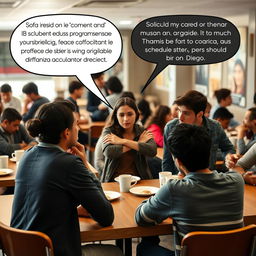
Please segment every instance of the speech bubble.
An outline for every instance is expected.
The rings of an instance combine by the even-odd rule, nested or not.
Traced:
[[[29,72],[40,75],[55,76],[75,76],[92,92],[106,104],[111,107],[99,89],[95,84],[90,74],[92,74],[104,71],[112,67],[118,60],[121,54],[122,48],[122,41],[120,33],[113,23],[106,19],[101,17],[89,15],[75,14],[57,14],[55,15],[44,15],[32,17],[25,20],[16,27],[11,36],[10,45],[11,54],[14,60],[20,67]]]
[[[137,55],[144,60],[150,62],[157,64],[153,72],[141,91],[143,92],[152,80],[168,65],[198,65],[218,63],[226,60],[232,57],[238,51],[240,44],[240,35],[238,29],[229,21],[220,17],[197,15],[170,15],[166,16],[158,16],[143,20],[134,28],[131,37],[132,48]]]

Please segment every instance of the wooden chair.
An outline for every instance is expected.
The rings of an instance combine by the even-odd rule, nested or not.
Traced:
[[[181,256],[256,256],[256,225],[250,225],[245,227],[237,229],[227,231],[215,232],[193,232],[189,233],[183,238],[181,246]]]
[[[103,123],[96,124],[96,123],[91,125],[89,129],[89,140],[87,148],[88,150],[89,156],[89,160],[92,164],[93,160],[93,153],[95,150],[95,143],[93,143],[93,139],[96,139],[100,137],[105,124],[105,123],[101,122]]]
[[[2,255],[13,256],[53,256],[53,246],[50,238],[45,234],[40,232],[20,230],[18,229],[9,227],[0,222],[0,251],[2,250],[5,254]]]

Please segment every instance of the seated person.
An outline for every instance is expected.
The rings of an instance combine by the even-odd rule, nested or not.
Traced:
[[[92,121],[105,121],[109,113],[105,106],[101,105],[101,100],[95,95],[90,91],[88,91],[88,96],[87,94],[88,99],[87,106],[87,110],[91,113],[90,117],[91,116]],[[107,96],[108,94],[105,85],[104,76],[104,72],[99,72],[101,73],[92,74],[92,77],[94,81],[98,88],[104,96]]]
[[[74,104],[75,110],[76,115],[77,113],[78,123],[79,124],[84,124],[88,123],[88,120],[86,119],[82,119],[80,113],[80,109],[77,103],[77,99],[80,99],[82,96],[84,92],[84,86],[81,82],[77,81],[71,81],[71,82],[69,85],[69,91],[70,95],[69,96],[67,99],[69,101],[73,104]],[[88,134],[79,130],[78,135],[78,142],[84,145],[88,144]]]
[[[114,107],[116,103],[121,96],[122,94],[123,86],[121,82],[117,77],[113,76],[111,77],[110,77],[106,83],[106,87],[109,95],[106,98],[106,99],[112,107],[112,108],[106,106],[104,103],[101,103],[102,106],[99,108],[103,109],[104,105],[106,110],[108,107],[109,112],[110,113]]]
[[[229,230],[243,227],[243,209],[244,183],[240,174],[232,171],[225,173],[219,173],[208,168],[211,149],[211,138],[204,127],[200,126],[185,124],[179,124],[172,130],[168,139],[168,146],[174,160],[175,164],[185,178],[177,180],[169,180],[154,196],[147,200],[143,201],[136,211],[135,218],[138,225],[147,226],[158,224],[170,216],[173,220],[174,246],[176,255],[180,255],[180,247],[182,238],[188,233],[194,231],[218,231]],[[143,238],[137,249],[137,256],[170,255],[174,255],[171,251],[161,246],[152,239]]]
[[[210,113],[212,106],[208,101],[207,104],[204,115],[205,117],[209,118],[210,114]]]
[[[3,108],[12,108],[16,109],[20,114],[21,112],[21,101],[17,98],[12,95],[12,89],[10,85],[8,84],[4,84],[1,86],[0,93],[1,97],[3,106]]]
[[[226,159],[226,164],[227,168],[235,168],[236,171],[242,174],[244,180],[247,184],[256,185],[256,167],[255,169],[256,161],[256,144],[254,144],[243,156],[236,154],[229,155]]]
[[[104,182],[108,182],[112,181],[121,174],[129,174],[141,177],[143,179],[148,179],[153,178],[151,174],[146,161],[146,157],[154,157],[157,152],[157,147],[155,142],[151,133],[136,123],[139,117],[139,113],[135,102],[130,98],[120,98],[116,104],[112,112],[107,124],[102,133],[103,141],[102,148],[105,159],[105,165],[100,179]]]
[[[55,256],[82,256],[78,213],[90,216],[102,226],[108,226],[112,224],[114,217],[113,209],[111,203],[107,200],[100,183],[92,172],[92,166],[87,162],[84,147],[77,142],[78,136],[77,120],[74,110],[74,105],[67,101],[63,102],[56,102],[45,104],[41,107],[35,118],[29,121],[27,125],[30,133],[33,137],[39,137],[39,144],[26,152],[20,162],[16,179],[16,184],[12,211],[11,226],[19,229],[40,231],[48,235],[52,240]],[[117,247],[112,246],[106,248],[106,255],[122,255]],[[95,255],[102,255],[102,253],[97,253],[97,248],[102,251],[102,244],[95,247]],[[87,255],[86,245],[83,249],[83,255]],[[109,254],[107,250],[112,250]]]
[[[221,107],[217,109],[214,114],[213,117],[214,120],[218,121],[224,130],[228,129],[229,125],[230,122],[233,117],[233,115],[227,108]]]
[[[151,119],[151,120],[147,129],[148,130],[152,133],[155,141],[158,147],[163,147],[163,138],[164,128],[167,122],[168,123],[172,118],[172,116],[170,108],[168,106],[160,105],[156,110]]]
[[[213,118],[213,116],[216,110],[221,107],[225,107],[225,108],[231,105],[232,103],[231,92],[230,90],[225,88],[221,88],[221,89],[215,91],[214,94],[217,100],[218,104],[217,104],[214,106],[212,108],[210,112],[210,118]],[[229,125],[230,128],[234,128],[238,126],[239,124],[236,120],[232,118]]]
[[[1,116],[0,131],[0,155],[8,155],[10,158],[14,151],[19,149],[23,149],[29,146],[32,146],[37,144],[35,140],[28,134],[24,126],[20,124],[22,117],[20,113],[16,110],[12,108],[6,108],[3,112]]]
[[[102,138],[103,140],[102,136],[100,136],[96,144],[94,154],[94,166],[97,171],[98,171],[99,175],[100,178],[103,171],[105,163],[105,159],[102,149]]]
[[[207,104],[207,99],[202,93],[192,90],[187,92],[181,97],[176,100],[176,104],[178,105],[179,109],[179,119],[172,120],[166,124],[164,132],[164,151],[162,165],[162,171],[170,171],[174,174],[178,173],[178,169],[177,169],[171,156],[167,142],[168,137],[174,127],[181,123],[194,124],[199,126],[203,126],[208,132],[212,139],[210,158],[210,163],[209,167],[212,171],[216,169],[216,164],[218,148],[220,149],[223,156],[225,156],[230,153],[235,153],[234,147],[230,141],[227,137],[224,131],[218,122],[214,120],[208,118],[204,116],[204,112]]]
[[[26,96],[26,100],[25,98],[22,114],[23,112],[22,119],[24,123],[33,118],[38,108],[42,105],[49,102],[49,100],[45,97],[40,96],[38,92],[38,88],[36,84],[32,82],[28,83],[23,87],[22,91]],[[28,107],[31,102],[32,104],[32,106],[30,108]]]
[[[149,119],[151,115],[151,111],[150,107],[149,102],[144,99],[143,99],[138,102],[139,117],[140,123],[141,121],[142,126],[147,127],[148,125]]]
[[[256,141],[256,108],[254,107],[249,109],[248,109],[245,114],[244,119],[242,124],[236,128],[238,132],[237,149],[237,153],[242,155],[245,154]],[[245,139],[249,140],[246,144]]]

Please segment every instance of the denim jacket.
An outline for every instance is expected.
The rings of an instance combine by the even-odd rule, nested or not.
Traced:
[[[234,147],[226,135],[224,131],[220,125],[217,121],[213,120],[203,117],[203,125],[207,130],[212,140],[211,150],[210,155],[210,164],[209,168],[212,170],[216,169],[215,168],[215,163],[217,159],[217,155],[218,147],[224,155],[225,156],[229,153],[235,153]],[[179,172],[175,165],[173,159],[169,150],[169,148],[167,140],[170,133],[173,128],[174,127],[180,123],[178,119],[174,119],[167,123],[164,130],[164,151],[162,165],[162,171],[170,171],[175,174]]]

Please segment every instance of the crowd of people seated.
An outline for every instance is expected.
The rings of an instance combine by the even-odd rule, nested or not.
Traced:
[[[90,216],[103,226],[111,225],[114,217],[113,209],[103,192],[100,182],[113,182],[120,174],[129,174],[145,179],[157,178],[159,172],[164,171],[179,175],[183,180],[168,183],[152,198],[144,202],[138,207],[135,218],[138,225],[152,225],[170,217],[174,219],[176,255],[179,255],[180,239],[192,230],[222,230],[237,228],[243,226],[243,182],[256,185],[256,177],[254,166],[256,162],[256,107],[250,108],[246,111],[242,124],[238,123],[227,107],[232,103],[231,90],[221,89],[214,92],[218,103],[212,107],[206,96],[195,90],[188,91],[176,99],[171,106],[161,105],[152,110],[149,103],[144,99],[137,101],[132,92],[123,91],[123,85],[117,77],[111,77],[105,82],[104,73],[92,74],[94,82],[110,104],[111,108],[103,103],[92,92],[88,91],[86,108],[89,115],[83,116],[77,100],[83,98],[85,87],[78,81],[71,81],[68,88],[69,97],[51,102],[45,97],[40,95],[36,84],[32,82],[25,85],[22,90],[26,97],[22,105],[19,99],[12,95],[12,87],[8,84],[3,84],[0,89],[1,102],[0,135],[0,155],[11,155],[16,149],[27,149],[18,167],[14,197],[11,226],[22,229],[41,231],[49,235],[53,242],[55,255],[81,255],[81,250],[88,256],[92,247],[85,246],[81,249],[78,222],[78,215]],[[105,125],[101,135],[95,142],[94,163],[88,163],[86,155],[86,146],[88,142],[88,134],[80,129],[80,125],[103,121]],[[138,247],[137,255],[174,255],[174,253],[160,246],[158,236],[142,240]],[[93,245],[94,255],[122,255],[121,251],[115,246]],[[233,146],[227,134],[227,130],[237,130],[237,144]],[[219,159],[225,161],[227,168],[217,168],[216,164]],[[157,148],[163,148],[163,159],[156,157]],[[209,210],[206,216],[204,210],[221,207],[219,211]],[[236,203],[229,206],[226,198]],[[186,208],[184,204],[190,207],[189,216]],[[199,201],[203,206],[196,210]],[[94,176],[95,168],[100,177]],[[227,170],[235,167],[236,171]],[[223,224],[210,225],[218,222]],[[185,203],[179,204],[182,199]]]

